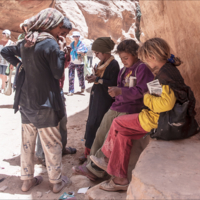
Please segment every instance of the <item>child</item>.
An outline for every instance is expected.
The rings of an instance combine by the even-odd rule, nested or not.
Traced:
[[[177,68],[181,63],[180,59],[170,54],[170,46],[162,39],[156,37],[145,42],[139,49],[138,56],[141,60],[150,66],[157,76],[156,77],[162,86],[162,92],[161,96],[155,96],[148,93],[144,95],[144,103],[149,109],[143,109],[139,114],[135,114],[123,116],[114,119],[106,140],[102,148],[103,153],[107,159],[102,159],[92,156],[91,158],[94,163],[105,170],[111,175],[115,177],[112,180],[103,182],[100,186],[101,189],[108,191],[127,190],[128,185],[129,183],[127,177],[128,162],[130,157],[130,152],[132,144],[131,139],[137,140],[141,138],[153,129],[157,128],[158,125],[159,113],[170,111],[178,100],[181,104],[188,98],[190,102],[189,111],[190,116],[195,116],[194,106],[195,108],[195,100],[190,88],[185,85],[184,80],[181,76]]]
[[[101,148],[107,136],[107,134],[114,119],[119,116],[128,114],[139,113],[144,105],[143,102],[143,94],[148,91],[147,87],[147,83],[153,80],[153,75],[146,65],[138,59],[137,53],[139,46],[134,40],[130,39],[129,40],[125,40],[120,43],[117,47],[117,51],[116,52],[120,57],[124,66],[119,73],[117,82],[117,86],[109,88],[108,92],[111,97],[116,98],[112,105],[108,111],[104,116],[101,122],[100,126],[97,130],[93,145],[92,144],[90,155],[95,155],[98,157],[102,156]],[[92,180],[98,178],[102,178],[105,176],[105,172],[100,169],[96,166],[90,160],[87,165],[78,166],[73,168],[73,169],[77,174],[81,174],[86,176]],[[135,80],[135,83],[132,82]]]

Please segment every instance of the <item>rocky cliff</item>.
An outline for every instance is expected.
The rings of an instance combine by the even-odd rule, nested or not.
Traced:
[[[73,30],[78,30],[84,38],[90,39],[94,39],[101,36],[111,36],[115,41],[119,41],[125,38],[135,37],[136,7],[137,1],[121,0],[123,1],[110,0],[112,1],[100,0],[102,1],[90,0],[86,1],[74,0],[75,1],[67,0],[62,1],[60,0],[30,0],[11,0],[13,1],[2,0],[0,3],[0,15],[1,19],[0,30],[7,29],[11,30],[14,38],[13,39],[17,37],[21,31],[18,25],[26,19],[36,14],[41,10],[49,7],[53,7],[61,11],[63,14],[69,18],[73,25]]]
[[[184,63],[179,68],[186,82],[192,89],[194,91],[197,102],[196,104],[197,116],[198,121],[200,124],[200,80],[199,76],[200,72],[200,58],[199,54],[200,50],[200,22],[198,13],[200,8],[200,1],[172,1],[161,0],[157,1],[140,1],[141,13],[142,11],[141,28],[143,33],[141,39],[143,41],[152,37],[160,37],[166,40],[170,45],[173,53],[177,56],[181,58]]]
[[[89,1],[81,1],[77,0],[71,1],[62,1],[56,0],[55,8],[61,11],[66,16],[69,18],[73,25],[74,29],[80,31],[82,36],[89,39],[95,39],[102,36],[111,36],[115,41],[119,41],[125,38],[135,37],[136,8],[137,1],[131,1],[127,0],[117,1],[113,0],[109,1],[104,0],[98,1],[93,0]]]
[[[11,30],[12,34],[12,40],[16,40],[18,36],[21,32],[21,30],[19,26],[25,19],[27,19],[41,11],[43,9],[50,7],[54,7],[55,2],[54,1],[56,0],[42,0],[44,1],[38,0],[14,0],[10,1],[6,0],[1,0],[0,3],[0,17],[1,21],[0,26],[0,32],[1,34],[2,30],[7,29]]]

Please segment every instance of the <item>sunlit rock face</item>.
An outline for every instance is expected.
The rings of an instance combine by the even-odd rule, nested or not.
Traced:
[[[108,1],[104,0],[98,1],[95,0],[85,1],[76,0],[72,1],[62,1],[56,0],[55,8],[61,11],[64,15],[68,17],[73,24],[74,30],[80,31],[82,36],[89,39],[95,39],[102,36],[111,36],[114,41],[120,41],[125,38],[135,38],[136,7],[137,1],[130,1],[126,0],[120,1],[112,0]]]
[[[125,0],[120,1],[112,0],[108,1],[104,0],[99,1],[93,0],[85,1],[76,0],[72,1],[64,0],[66,1],[58,0],[36,0],[32,1],[28,0],[14,0],[10,1],[6,0],[0,0],[0,17],[1,15],[0,31],[7,29],[12,30],[12,38],[15,40],[21,31],[18,25],[30,17],[36,14],[43,9],[50,7],[53,7],[59,10],[66,16],[69,18],[73,25],[73,30],[80,31],[81,35],[85,38],[94,40],[98,37],[105,36],[111,36],[114,41],[119,42],[125,38],[135,38],[136,7],[137,1],[133,1]]]
[[[152,37],[160,37],[166,40],[170,45],[173,53],[177,56],[181,58],[184,63],[179,68],[184,78],[186,83],[191,87],[195,95],[197,103],[196,102],[197,119],[200,124],[200,77],[199,79],[200,72],[200,58],[199,54],[200,50],[200,21],[199,17],[200,1],[168,1],[161,0],[157,1],[140,1],[141,12],[142,12],[141,28],[144,34],[141,39],[143,41]]]
[[[25,19],[27,19],[36,14],[42,10],[49,7],[53,7],[54,5],[54,0],[42,0],[44,1],[38,0],[31,0],[33,1],[27,0],[1,0],[0,3],[0,17],[1,21],[0,26],[0,34],[2,30],[7,29],[11,30],[12,34],[12,39],[15,40],[21,32],[21,30],[19,26]]]

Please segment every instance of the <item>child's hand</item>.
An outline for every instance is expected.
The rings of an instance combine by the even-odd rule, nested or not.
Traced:
[[[92,83],[95,82],[95,81],[97,77],[98,76],[90,75],[92,76],[88,76],[87,81],[88,79],[88,83]]]
[[[108,87],[108,92],[111,97],[115,97],[122,94],[122,92],[121,88],[117,87]]]
[[[64,37],[63,36],[59,36],[59,40],[58,43],[61,51],[64,51],[64,49],[66,45],[66,41]]]

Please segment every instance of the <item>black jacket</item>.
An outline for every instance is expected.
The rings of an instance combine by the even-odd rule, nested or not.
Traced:
[[[21,61],[15,56],[21,57],[25,73],[25,76],[23,84],[21,88],[20,100],[19,101],[20,106],[32,110],[39,110],[47,108],[50,108],[54,110],[58,116],[59,120],[65,115],[64,106],[61,98],[59,84],[59,79],[61,78],[64,71],[64,66],[65,56],[64,52],[60,51],[59,47],[56,41],[52,39],[47,39],[37,43],[36,43],[34,47],[26,48],[24,45],[25,41],[20,42],[15,46],[7,46],[2,49],[1,54],[8,62],[15,66]]]

